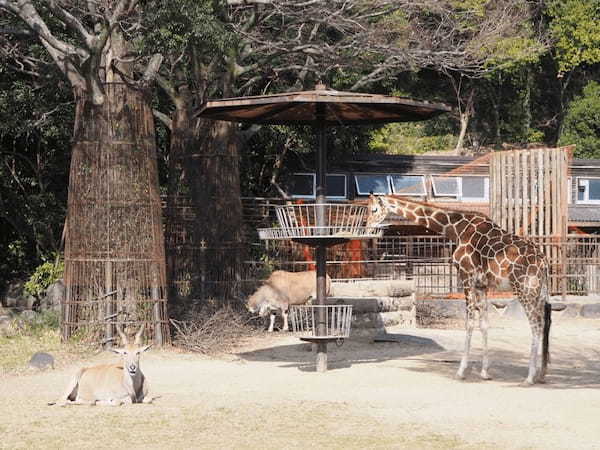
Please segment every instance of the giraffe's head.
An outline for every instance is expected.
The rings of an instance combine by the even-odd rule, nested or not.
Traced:
[[[383,226],[383,223],[387,215],[387,209],[385,206],[384,200],[380,197],[374,196],[372,193],[369,198],[368,205],[368,210],[367,221],[366,225],[370,227]]]

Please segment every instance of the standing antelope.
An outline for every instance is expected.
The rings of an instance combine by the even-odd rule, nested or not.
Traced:
[[[124,403],[151,403],[154,398],[148,396],[149,387],[148,382],[140,367],[140,355],[151,347],[151,345],[141,346],[141,338],[144,328],[144,324],[136,334],[134,343],[130,344],[124,332],[117,325],[117,330],[122,340],[123,348],[110,350],[121,355],[123,359],[120,363],[98,365],[94,366],[81,368],[71,380],[64,394],[55,402],[48,405],[57,404],[64,407],[68,404],[105,405],[119,406]]]

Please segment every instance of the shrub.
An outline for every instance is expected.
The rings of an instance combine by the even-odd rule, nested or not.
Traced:
[[[24,286],[26,292],[38,298],[42,295],[51,284],[62,278],[64,270],[64,263],[58,259],[56,263],[50,262],[45,262],[36,268],[34,272]]]
[[[563,124],[561,135],[558,142],[559,145],[576,145],[574,156],[580,158],[600,158],[600,129],[598,125],[600,122],[600,84],[594,81],[590,81],[585,87],[581,96],[577,97],[571,102]]]

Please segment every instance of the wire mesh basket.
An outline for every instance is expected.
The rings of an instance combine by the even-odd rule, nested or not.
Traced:
[[[282,205],[276,207],[276,215],[281,228],[259,229],[259,238],[264,239],[294,239],[317,238],[335,238],[360,239],[381,237],[383,231],[380,227],[364,227],[367,213],[367,207],[362,205],[346,204],[330,204],[319,203],[315,204]]]
[[[343,339],[349,337],[352,317],[352,305],[295,305],[290,307],[290,317],[293,331],[303,335],[302,338],[316,339]],[[318,329],[319,319],[319,310],[323,311],[324,321],[324,332],[320,334]]]

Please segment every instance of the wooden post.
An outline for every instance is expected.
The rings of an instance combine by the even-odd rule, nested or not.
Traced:
[[[320,103],[317,106],[317,118],[316,125],[318,137],[316,188],[317,215],[316,220],[317,227],[323,227],[327,225],[324,208],[324,204],[326,200],[326,176],[327,146],[324,121],[325,117],[325,105]],[[320,242],[316,248],[316,270],[317,280],[316,289],[318,309],[317,320],[317,336],[326,336],[325,312],[324,308],[326,297],[326,246]],[[317,372],[325,372],[327,369],[327,345],[326,341],[319,341],[317,345],[316,368]]]
[[[112,339],[113,337],[113,325],[111,317],[113,313],[113,300],[112,302],[113,289],[112,276],[113,270],[112,266],[113,262],[109,260],[105,264],[105,297],[104,302],[105,306],[103,319],[106,323],[105,328],[105,347],[108,348],[112,347],[114,343]],[[102,307],[98,309],[102,312]]]

